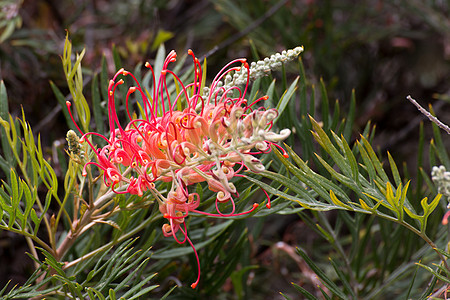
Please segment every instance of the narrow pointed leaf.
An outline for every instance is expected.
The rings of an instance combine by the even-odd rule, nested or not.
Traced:
[[[281,116],[286,107],[294,94],[294,93],[297,88],[297,83],[299,79],[299,77],[298,76],[290,86],[288,90],[285,91],[280,100],[277,106],[277,111],[278,109],[279,116]],[[275,119],[273,123],[275,124],[279,119],[279,117],[276,119]]]

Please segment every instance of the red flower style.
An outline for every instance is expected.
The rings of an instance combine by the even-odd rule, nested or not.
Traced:
[[[271,131],[273,120],[279,115],[275,109],[252,109],[256,103],[269,98],[265,95],[249,105],[245,97],[249,82],[249,67],[245,59],[236,59],[225,66],[214,78],[207,94],[203,95],[201,89],[203,75],[200,63],[191,50],[188,50],[194,61],[194,81],[186,86],[174,72],[168,69],[168,65],[176,60],[176,53],[172,50],[165,60],[157,81],[151,65],[146,63],[153,76],[153,92],[151,98],[143,89],[132,73],[121,69],[115,74],[108,87],[108,106],[110,134],[109,138],[93,132],[83,133],[80,142],[87,141],[96,155],[96,161],[86,163],[83,170],[85,176],[87,165],[94,165],[103,171],[103,182],[115,192],[134,194],[141,196],[147,191],[153,194],[158,201],[160,211],[169,222],[161,228],[165,236],[172,236],[179,243],[188,242],[194,250],[198,265],[198,278],[191,286],[195,288],[200,280],[200,267],[197,253],[187,234],[185,219],[191,212],[216,217],[224,217],[237,216],[250,213],[258,207],[257,203],[248,211],[236,213],[234,199],[238,191],[230,180],[244,169],[256,172],[264,171],[264,166],[255,155],[270,151],[270,146],[286,138],[291,132],[286,128],[278,134]],[[121,79],[117,80],[120,75],[131,76],[135,83],[126,93],[126,105],[129,123],[123,128],[117,116],[114,97],[117,86],[125,82]],[[200,203],[199,195],[188,191],[188,185],[206,181],[210,190],[216,193],[216,214],[208,213],[198,210]],[[227,89],[221,85],[221,81],[233,71],[240,71],[242,67],[247,70],[247,82],[243,91],[236,86]],[[143,116],[134,120],[128,108],[130,97],[138,91],[143,100],[141,107]],[[172,182],[172,187],[165,197],[157,191],[153,182],[157,181]],[[182,90],[175,97],[171,97],[166,83],[169,74]],[[88,139],[89,134],[102,137],[108,143],[98,150]],[[229,213],[222,213],[218,206],[230,202],[233,210]],[[185,238],[180,241],[175,234],[180,231]],[[267,196],[268,202],[266,206],[270,209],[270,200]],[[180,106],[185,108],[180,111],[175,109]],[[70,103],[66,102],[70,112]],[[239,63],[238,67],[231,66]]]

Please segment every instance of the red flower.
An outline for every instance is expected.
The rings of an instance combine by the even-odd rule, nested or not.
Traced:
[[[261,97],[249,105],[245,97],[248,86],[249,67],[245,59],[236,59],[225,66],[214,78],[207,94],[203,95],[200,87],[203,75],[200,63],[191,50],[187,53],[192,56],[194,64],[194,79],[192,83],[185,85],[174,72],[168,69],[168,65],[177,59],[174,50],[167,56],[157,82],[150,63],[145,64],[153,74],[153,96],[149,99],[137,80],[130,72],[120,69],[109,83],[108,92],[108,105],[110,133],[109,138],[93,132],[83,134],[82,141],[87,141],[96,155],[97,162],[87,162],[83,170],[89,165],[96,165],[102,170],[105,185],[117,192],[120,186],[123,193],[135,194],[141,196],[147,191],[151,192],[159,202],[160,211],[168,221],[162,229],[165,236],[172,236],[179,243],[188,242],[192,247],[199,263],[197,252],[187,234],[185,219],[192,212],[215,217],[227,217],[247,214],[258,208],[257,203],[248,211],[236,213],[234,199],[237,194],[236,186],[229,181],[244,168],[256,172],[264,170],[264,166],[255,155],[270,151],[271,145],[287,137],[291,133],[287,128],[278,134],[271,131],[273,120],[279,115],[275,109],[252,109],[257,102],[267,100],[267,96]],[[120,75],[131,76],[135,82],[135,86],[130,87],[126,96],[126,105],[129,123],[123,128],[117,116],[114,97],[117,86],[125,82],[121,79],[117,80]],[[210,190],[217,193],[216,202],[217,214],[207,213],[197,209],[201,203],[198,194],[188,192],[188,185],[207,181]],[[223,87],[221,81],[233,72],[242,72],[243,67],[247,72],[247,81],[243,91],[237,86]],[[139,119],[133,119],[128,107],[131,96],[138,91],[143,100],[140,106],[143,114]],[[172,187],[166,196],[155,190],[155,181],[172,182]],[[89,134],[101,136],[108,144],[98,150],[88,139]],[[167,83],[168,75],[182,88],[176,96],[170,94]],[[219,206],[231,201],[232,211],[226,214],[221,212]],[[191,285],[194,289],[197,285],[200,278],[200,265],[196,282]],[[179,231],[185,237],[180,240],[175,234]],[[270,200],[268,196],[267,208],[270,208]],[[185,108],[180,111],[175,109],[181,106]],[[236,63],[242,65],[233,67]],[[70,112],[70,103],[67,104]]]

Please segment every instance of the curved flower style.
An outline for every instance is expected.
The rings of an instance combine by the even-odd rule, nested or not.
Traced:
[[[206,96],[202,96],[201,85],[203,75],[200,63],[191,50],[188,51],[194,62],[194,81],[186,86],[174,72],[168,69],[168,65],[176,60],[176,51],[170,52],[165,60],[157,81],[150,63],[144,64],[153,73],[153,93],[150,97],[130,72],[120,69],[110,81],[108,89],[108,104],[110,135],[106,137],[94,132],[83,133],[80,142],[86,141],[96,154],[96,161],[86,163],[83,170],[85,175],[87,165],[94,165],[103,171],[103,183],[117,193],[127,193],[141,196],[147,191],[153,194],[158,201],[160,210],[168,222],[161,228],[165,236],[172,236],[179,243],[188,242],[194,250],[198,265],[198,279],[191,286],[196,288],[200,277],[200,267],[197,253],[187,234],[185,219],[190,212],[217,217],[226,217],[247,214],[255,210],[259,204],[254,204],[252,208],[246,212],[236,213],[234,199],[238,193],[236,188],[230,180],[244,169],[254,172],[264,171],[264,166],[255,155],[268,152],[274,144],[288,137],[290,133],[289,128],[276,133],[271,131],[273,120],[279,115],[276,109],[255,108],[256,103],[269,97],[264,96],[249,104],[245,98],[249,82],[249,66],[245,59],[236,59],[225,66],[215,77]],[[135,81],[135,86],[130,87],[126,96],[126,104],[129,121],[124,128],[117,116],[114,97],[117,86],[124,83],[123,79],[118,79],[119,75],[130,76]],[[206,181],[210,190],[216,193],[216,215],[198,210],[201,199],[197,193],[189,192],[188,185]],[[242,72],[247,69],[247,81],[243,91],[236,86],[224,88],[220,83],[223,78],[233,72]],[[133,93],[139,93],[143,100],[141,107],[142,118],[133,118],[127,106]],[[170,96],[167,85],[169,75],[182,89],[175,98]],[[155,181],[172,182],[171,190],[165,196],[155,189]],[[87,139],[90,134],[102,137],[107,142],[103,148],[97,148]],[[222,212],[219,207],[224,203],[231,203],[232,211],[227,213]],[[175,234],[179,231],[185,236],[181,241]],[[270,209],[270,200],[268,196],[266,206]],[[67,105],[70,113],[70,101]],[[178,111],[176,107],[185,107]]]

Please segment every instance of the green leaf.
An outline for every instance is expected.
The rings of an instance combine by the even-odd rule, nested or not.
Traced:
[[[297,291],[298,291],[305,297],[309,300],[317,300],[317,297],[316,297],[312,294],[302,287],[294,283],[291,283]]]
[[[299,62],[298,67],[299,65],[300,85],[299,99],[300,105],[300,115],[304,116],[307,115],[308,111],[307,104],[308,104],[307,97],[307,80],[302,58],[300,56],[299,58]]]
[[[198,234],[195,234],[195,231],[190,233],[191,240],[199,238],[207,239],[204,241],[195,244],[196,251],[208,245],[230,226],[235,220],[227,220],[226,222],[220,223],[209,228],[205,230],[198,231]],[[188,246],[186,247],[182,247],[167,249],[166,248],[158,250],[152,255],[152,258],[157,259],[164,259],[178,257],[189,254],[193,253],[192,247]]]
[[[338,199],[332,190],[330,190],[330,198],[333,203],[337,205],[352,211],[353,209],[353,208],[345,204],[339,200]]]
[[[243,283],[245,282],[244,278],[244,274],[251,270],[253,270],[259,268],[259,266],[255,265],[251,265],[243,268],[239,270],[233,272],[230,277],[236,294],[240,299],[244,296],[244,292]]]
[[[48,210],[50,206],[52,197],[53,191],[51,188],[47,193],[45,201],[44,208],[42,212],[41,217],[39,219],[41,222],[43,218],[44,218],[46,213]]]
[[[274,79],[269,86],[266,92],[266,94],[269,98],[264,102],[264,106],[267,110],[267,108],[271,108],[275,106],[274,101],[274,92],[275,84],[276,80]]]
[[[390,180],[385,172],[381,163],[374,151],[368,140],[363,136],[361,134],[361,143],[366,151],[371,161],[371,163],[381,178],[384,182],[388,182]]]
[[[161,29],[159,29],[154,39],[151,47],[151,51],[155,51],[160,45],[174,37],[174,33]]]
[[[295,92],[297,88],[297,85],[299,78],[298,76],[290,86],[289,89],[284,92],[277,106],[277,109],[279,114],[278,117],[273,121],[274,125],[279,119]]]
[[[66,104],[66,100],[64,96],[61,92],[59,88],[52,82],[54,81],[50,81],[50,85],[53,92],[57,100],[61,107],[64,116],[66,120],[66,124],[68,125],[70,129],[75,130],[76,130],[76,128],[71,118],[68,110]]]
[[[352,286],[347,279],[347,275],[343,273],[342,266],[339,266],[335,261],[330,258],[329,259],[329,260],[333,267],[340,280],[343,284],[344,289],[346,290],[348,294],[350,294],[352,299],[356,299],[358,298],[354,292]]]
[[[357,161],[353,153],[345,139],[344,135],[341,135],[341,138],[342,146],[344,150],[345,156],[349,163],[353,180],[354,180],[357,185],[359,184],[359,170]]]
[[[96,73],[93,78],[91,87],[92,95],[92,106],[94,118],[96,126],[96,131],[99,133],[104,133],[103,111],[101,106],[101,102],[100,91],[98,85],[98,76]]]
[[[337,99],[335,102],[334,111],[332,119],[332,123],[330,127],[330,129],[332,129],[341,134],[342,128],[337,128],[340,120],[340,107],[339,102]]]
[[[0,80],[0,117],[5,120],[9,119],[8,118],[9,111],[8,100],[7,91],[3,80]]]
[[[19,211],[19,203],[20,199],[18,198],[19,196],[19,192],[17,178],[15,173],[13,169],[10,170],[11,186],[11,192],[10,201],[12,210],[9,217],[10,217],[8,223],[8,228],[11,229],[13,228],[16,218],[19,214],[18,209]]]
[[[142,286],[148,282],[155,275],[151,275],[153,276],[146,278],[133,287],[122,296],[126,299],[127,299],[131,300],[136,299],[152,291],[158,287],[158,285],[152,285],[142,289]]]
[[[6,290],[8,286],[11,281],[12,280],[9,280],[0,292],[0,296],[2,296]]]
[[[324,284],[333,294],[337,296],[341,299],[346,299],[348,298],[331,279],[319,268],[314,263],[306,254],[306,253],[299,248],[297,247],[296,249],[298,254],[303,258],[308,265],[321,280]]]
[[[35,197],[33,196],[32,195],[30,190],[27,184],[21,180],[22,182],[21,186],[23,186],[25,202],[24,219],[22,223],[22,229],[25,230],[27,226],[27,220],[31,212],[31,210],[33,207],[35,201]]]
[[[402,183],[402,181],[397,167],[394,160],[389,152],[387,152],[388,156],[388,158],[391,169],[395,184],[398,186],[400,186]]]
[[[442,275],[441,272],[436,271],[430,267],[420,263],[415,263],[419,266],[423,268],[434,275],[435,276],[440,280],[448,284],[450,284],[450,279],[446,276]]]
[[[4,223],[2,222],[3,220],[4,211],[3,207],[4,205],[3,203],[2,205],[3,201],[4,200],[0,199],[0,224]]]
[[[355,91],[353,88],[352,92],[349,110],[346,121],[345,127],[343,133],[344,137],[348,140],[350,140],[352,132],[352,128],[355,123],[356,102]]]
[[[435,143],[436,147],[435,149],[441,162],[448,168],[450,167],[450,159],[446,148],[442,140],[441,129],[433,122],[431,122],[432,126]],[[435,115],[434,111],[430,103],[429,107],[429,111],[434,117]]]
[[[293,196],[274,188],[267,184],[263,182],[250,177],[245,177],[250,181],[255,183],[267,192],[276,196],[299,204],[303,207],[316,210],[325,211],[336,209],[341,209],[341,207],[336,205],[331,205],[327,203],[323,203],[314,199],[314,198],[305,191],[305,193],[300,195],[306,196],[305,198],[297,196],[298,195]],[[274,173],[264,172],[264,175],[269,178],[269,174],[275,177],[277,174]]]
[[[250,102],[251,103],[256,100],[256,98],[258,95],[261,82],[261,79],[263,78],[258,78],[258,79],[254,81],[251,88],[250,95],[249,94],[248,98]]]
[[[90,298],[91,299],[95,299],[95,297],[98,297],[99,300],[105,300],[105,298],[102,293],[91,287],[87,287],[86,290]]]
[[[173,291],[174,290],[179,286],[175,286],[173,287],[165,294],[164,295],[164,296],[159,299],[161,300],[165,300]]]
[[[100,82],[100,89],[103,101],[107,101],[108,97],[108,93],[107,91],[109,78],[107,69],[107,65],[105,56],[103,54],[101,62]],[[115,65],[114,69],[118,68]]]
[[[76,72],[80,70],[81,62],[85,54],[85,50],[84,48],[80,54],[77,54],[75,62],[72,69],[67,77],[67,79],[71,79],[75,76]]]
[[[321,79],[320,77],[320,84],[321,100],[322,116],[323,128],[327,129],[331,128],[329,126],[329,108],[330,106],[325,84],[322,77]]]
[[[282,297],[283,295],[284,299],[289,300],[293,300],[291,298],[286,295],[285,295],[281,292],[279,292]]]
[[[115,292],[111,287],[109,290],[109,294],[108,292],[109,296],[108,299],[115,300],[116,300],[116,296]]]
[[[40,221],[34,208],[32,208],[30,212],[30,217],[31,219],[34,224],[34,234],[36,237],[37,233],[38,229],[39,229]],[[1,221],[1,217],[0,219]]]
[[[339,152],[333,144],[328,136],[317,121],[310,117],[311,123],[315,132],[313,134],[317,141],[321,146],[332,158],[341,169],[344,174],[351,174],[351,169],[346,163],[345,159]]]
[[[0,44],[2,43],[11,36],[14,31],[16,24],[17,23],[9,21],[11,22],[8,22],[1,32],[0,39]]]

